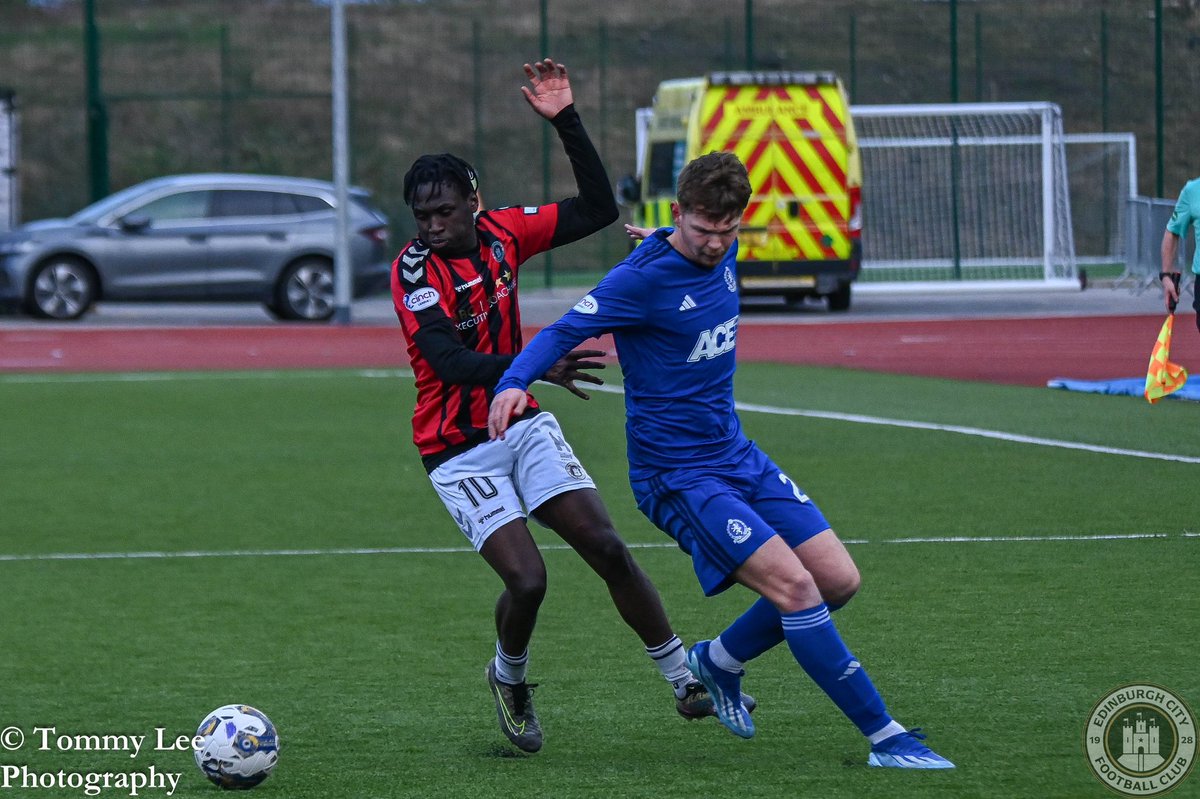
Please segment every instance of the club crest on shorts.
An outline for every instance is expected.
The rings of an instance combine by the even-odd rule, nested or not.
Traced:
[[[752,530],[746,523],[739,519],[734,519],[730,518],[727,523],[727,533],[735,544],[741,544],[750,538]]]
[[[1084,742],[1088,763],[1096,777],[1106,786],[1120,795],[1143,797],[1158,796],[1174,789],[1187,777],[1195,760],[1196,748],[1195,716],[1181,698],[1165,688],[1145,683],[1135,683],[1117,688],[1101,699],[1092,710],[1086,727]]]
[[[580,464],[575,462],[568,462],[565,467],[567,472],[573,479],[578,480],[585,479],[586,473]]]

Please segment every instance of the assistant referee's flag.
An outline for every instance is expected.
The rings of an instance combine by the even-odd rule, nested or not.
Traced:
[[[1173,327],[1174,314],[1169,314],[1163,324],[1152,352],[1147,373],[1144,394],[1145,398],[1152,404],[1180,388],[1187,382],[1187,370],[1169,360],[1169,352]]]

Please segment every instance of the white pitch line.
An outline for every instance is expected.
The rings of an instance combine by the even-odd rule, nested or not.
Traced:
[[[1200,464],[1200,457],[1188,456],[1103,446],[989,430],[980,428],[913,421],[844,413],[784,408],[737,402],[736,407],[741,410],[787,416],[797,416],[894,427],[955,433],[1009,442],[1092,452],[1096,453],[1188,463]]]
[[[208,371],[96,373],[79,373],[57,374],[48,373],[0,375],[0,384],[16,384],[93,383],[116,382],[128,383],[153,382],[296,378],[310,379],[345,376],[345,372],[340,370],[248,370],[244,371]],[[393,377],[413,374],[408,370],[361,370],[356,373],[362,377]]]
[[[734,406],[741,411],[774,415],[814,418],[863,424],[954,433],[1003,441],[1121,456],[1194,464],[1200,464],[1200,457],[1111,447],[990,430],[981,428],[897,419],[857,414],[801,409],[737,402]],[[327,377],[345,374],[338,370],[273,370],[269,371],[199,372],[153,372],[141,373],[0,375],[0,383],[107,382],[127,382],[218,379],[244,379],[290,377]],[[366,369],[352,372],[361,378],[393,378],[413,375],[409,369]],[[621,385],[586,386],[588,390],[620,395],[625,393]]]
[[[736,402],[735,407],[740,411],[786,416],[814,418],[854,423],[954,433],[1010,442],[1125,456],[1186,463],[1200,464],[1200,457],[1110,447],[989,430],[981,428],[878,417],[859,414],[788,408],[750,403]],[[620,394],[624,393],[622,386],[587,386],[589,390]]]
[[[298,557],[384,555],[466,554],[475,552],[471,547],[455,547],[394,547],[205,551],[198,550],[77,553],[48,553],[0,554],[0,562],[127,560],[157,560],[172,559]],[[1180,534],[1168,533],[1062,535],[979,536],[910,537],[874,541],[865,539],[848,539],[843,542],[848,545],[900,545],[925,544],[1002,543],[1032,543],[1161,540],[1178,537],[1189,539],[1200,538],[1200,533],[1185,532]],[[655,543],[627,543],[630,549],[676,549],[676,544],[670,541]],[[571,547],[565,544],[538,545],[544,551],[572,551]]]

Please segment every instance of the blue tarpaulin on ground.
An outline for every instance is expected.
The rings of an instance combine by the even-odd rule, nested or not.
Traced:
[[[1082,392],[1143,397],[1146,381],[1144,377],[1095,381],[1076,380],[1067,378],[1056,378],[1047,382],[1048,387]],[[1189,376],[1185,385],[1166,397],[1167,400],[1172,398],[1196,401],[1200,401],[1200,376]]]

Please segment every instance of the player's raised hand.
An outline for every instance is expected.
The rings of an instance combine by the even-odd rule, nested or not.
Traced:
[[[514,388],[505,390],[495,395],[489,409],[488,430],[490,439],[503,439],[510,421],[524,411],[527,406],[527,396],[524,390]]]
[[[587,382],[597,385],[603,385],[603,379],[584,370],[597,370],[607,368],[604,363],[588,359],[601,357],[607,354],[603,351],[582,349],[569,352],[550,367],[540,379],[562,386],[580,398],[587,400],[591,397],[575,385],[576,380]]]
[[[524,70],[530,82],[530,87],[522,86],[521,89],[525,98],[538,114],[550,120],[574,101],[565,65],[555,62],[549,57],[533,64],[524,64]]]

